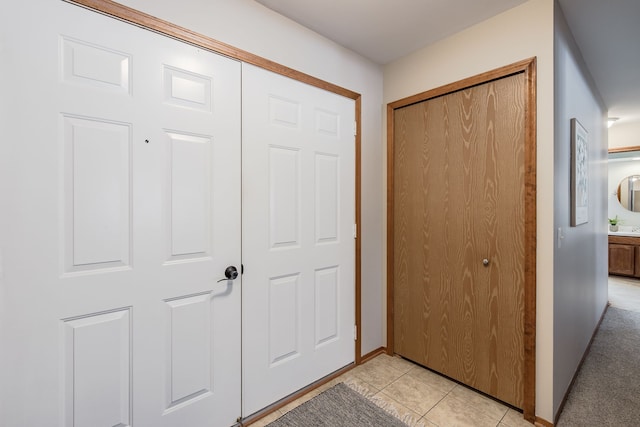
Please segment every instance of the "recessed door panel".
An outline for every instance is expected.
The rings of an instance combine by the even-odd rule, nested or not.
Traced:
[[[87,42],[66,37],[61,37],[62,52],[62,74],[65,82],[110,90],[108,91],[130,94],[131,67],[131,54],[117,51]]]
[[[285,127],[288,128],[299,128],[300,124],[300,120],[301,108],[298,102],[273,95],[269,95],[269,120],[272,125]]]
[[[340,175],[339,166],[339,156],[317,153],[315,155],[315,218],[316,222],[315,226],[316,238],[316,243],[329,243],[338,241],[338,235],[340,215],[340,208],[339,204],[340,196],[339,192],[340,190],[339,179]]]
[[[211,367],[212,331],[211,295],[206,293],[199,295],[175,299],[166,301],[167,344],[165,349],[166,371],[166,409],[170,409],[176,406],[197,398],[212,391],[212,371]]]
[[[131,214],[130,159],[131,125],[84,117],[64,116],[64,156],[65,184],[63,197],[65,201],[66,271],[73,271],[123,266],[130,264],[130,218]]]
[[[316,328],[315,341],[316,347],[319,346],[339,338],[339,308],[340,304],[339,279],[339,268],[335,266],[320,269],[315,271],[315,322]]]
[[[278,249],[300,245],[299,228],[300,204],[300,176],[299,163],[300,155],[297,149],[278,147],[271,146],[269,150],[269,215],[271,248]]]
[[[170,153],[169,170],[170,183],[168,187],[169,193],[164,196],[169,202],[170,229],[169,233],[170,259],[183,259],[189,257],[199,257],[210,255],[211,240],[212,184],[211,180],[212,142],[209,137],[182,134],[175,132],[167,132]]]
[[[340,126],[340,115],[334,112],[322,110],[323,109],[316,109],[315,114],[315,131],[319,134],[337,139],[341,133]]]
[[[211,112],[212,100],[212,79],[210,76],[202,75],[183,69],[164,65],[164,96],[165,102],[169,104]]]
[[[300,309],[299,300],[299,294],[300,278],[299,273],[282,277],[274,278],[269,281],[269,359],[272,366],[297,356],[299,353],[299,313]]]
[[[64,320],[62,327],[64,350],[63,356],[65,425],[71,427],[91,427],[99,425],[118,426],[129,426],[132,421],[132,397],[131,334],[131,323],[130,308],[117,311]]]

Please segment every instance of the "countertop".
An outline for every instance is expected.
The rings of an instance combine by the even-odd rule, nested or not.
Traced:
[[[610,236],[615,236],[634,237],[640,237],[640,232],[623,231],[613,232],[609,231],[608,234]]]

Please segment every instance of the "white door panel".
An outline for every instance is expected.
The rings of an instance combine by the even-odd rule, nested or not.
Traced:
[[[243,279],[243,414],[249,415],[354,361],[354,340],[355,244],[352,230],[355,216],[355,139],[353,133],[355,101],[243,63],[243,261],[245,268]]]
[[[240,63],[60,1],[39,3],[37,15],[29,5],[15,4],[11,20],[3,18],[0,45],[13,70],[3,71],[8,94],[2,98],[6,134],[2,142],[2,219],[0,223],[2,264],[2,363],[0,424],[4,426],[230,426],[240,415],[240,280],[218,282],[228,265],[240,265]],[[27,17],[37,31],[23,29]]]

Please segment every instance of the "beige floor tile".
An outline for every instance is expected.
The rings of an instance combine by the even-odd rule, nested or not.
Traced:
[[[532,426],[522,418],[522,414],[433,372],[398,357],[392,357],[385,354],[377,357],[351,370],[303,396],[253,424],[252,427],[263,427],[303,403],[341,382],[368,398],[374,403],[412,427],[443,427],[466,426],[481,427],[485,426],[516,427]]]
[[[446,393],[432,387],[408,375],[404,375],[382,390],[382,393],[391,397],[422,416],[445,397]]]
[[[352,370],[354,375],[364,381],[376,388],[381,389],[385,387],[397,379],[401,377],[404,373],[388,365],[381,361],[374,359]]]
[[[401,420],[411,427],[422,427],[426,425],[424,423],[420,424],[421,415],[413,411],[391,397],[380,392],[371,398],[371,401],[391,415]]]
[[[530,423],[523,418],[523,414],[519,412],[509,408],[507,412],[501,421],[501,425],[504,427],[531,427],[533,424]]]
[[[358,365],[346,373],[349,374],[356,376],[362,371],[366,370],[364,369],[369,369],[369,367],[372,361],[369,361],[364,364],[360,365]]]
[[[382,354],[373,359],[378,362],[382,362],[404,373],[406,373],[417,365],[413,363],[398,356],[390,356],[386,354]]]
[[[618,276],[609,276],[608,285],[608,295],[610,303],[614,307],[620,308],[633,311],[640,311],[640,281],[636,279],[620,277]]]
[[[411,427],[440,427],[424,418],[420,418],[420,419],[408,425]]]
[[[457,385],[450,393],[450,396],[454,397],[471,405],[477,410],[485,414],[492,419],[499,421],[504,417],[508,409],[508,407],[494,400],[461,385]]]
[[[439,426],[433,423],[424,417],[423,417],[413,426],[411,427],[447,427],[445,426]]]
[[[368,361],[363,365],[367,365],[371,366],[372,365],[383,367],[388,367],[391,365],[393,357],[389,356],[385,354],[381,354],[372,359]],[[397,371],[405,372],[401,369],[399,369],[394,367],[394,369],[399,370]]]
[[[345,378],[344,383],[346,385],[357,392],[365,397],[370,398],[372,397],[380,391],[371,385],[355,376],[354,376],[352,377]]]
[[[452,396],[448,395],[426,414],[424,418],[432,422],[441,427],[494,427],[499,423],[500,419],[494,419],[479,411],[467,403]]]
[[[442,376],[422,367],[416,365],[406,373],[408,375],[442,392],[447,393],[453,389],[456,385],[456,383]]]

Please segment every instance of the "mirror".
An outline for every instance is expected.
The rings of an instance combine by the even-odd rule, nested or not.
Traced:
[[[614,177],[615,181],[610,182],[610,187],[621,206],[630,211],[640,213],[640,146],[632,146],[634,147],[615,148],[609,149],[609,154],[608,158],[609,164],[609,180]],[[618,180],[617,187],[611,187]],[[615,212],[610,215],[614,215]]]
[[[617,188],[617,198],[623,207],[633,212],[640,212],[640,175],[633,175],[623,178]]]

